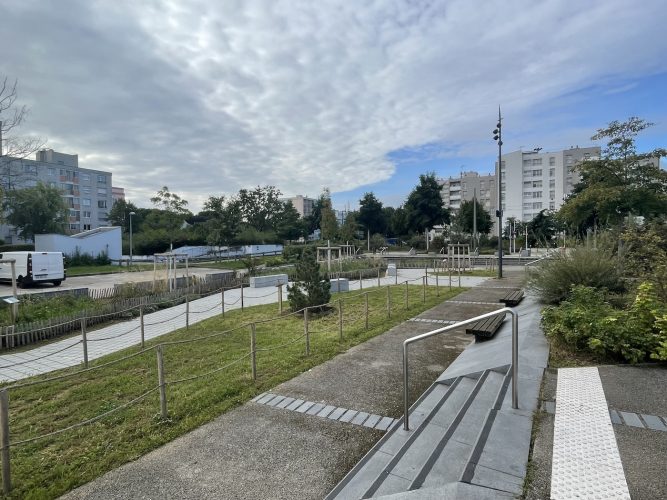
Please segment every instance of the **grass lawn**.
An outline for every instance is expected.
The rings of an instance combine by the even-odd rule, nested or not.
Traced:
[[[10,390],[10,436],[13,443],[62,429],[120,407],[157,386],[156,344],[163,343],[169,418],[161,419],[158,392],[152,392],[139,402],[88,425],[50,437],[11,447],[12,491],[10,498],[54,498],[160,446],[289,379],[387,330],[393,326],[465,290],[461,288],[450,292],[441,287],[437,298],[435,287],[427,287],[426,302],[422,303],[423,287],[409,286],[409,310],[405,302],[405,286],[391,286],[392,315],[387,319],[387,287],[367,289],[369,306],[369,329],[365,328],[364,296],[356,293],[334,295],[332,302],[337,309],[338,299],[342,300],[344,339],[339,341],[337,310],[309,317],[310,355],[305,355],[304,321],[301,315],[285,315],[273,321],[266,321],[276,317],[277,305],[271,304],[227,312],[224,319],[219,316],[148,342],[145,350],[131,348],[95,361],[93,366],[137,354],[133,357],[102,368],[63,379]],[[251,379],[249,352],[251,323],[256,321],[257,363],[257,381]],[[26,380],[32,381],[76,371],[69,369]]]
[[[462,276],[487,277],[496,277],[498,274],[497,270],[475,269],[471,271],[466,271],[461,273]],[[429,272],[430,275],[437,274],[440,276],[449,277],[449,271],[443,271],[445,272],[440,272],[432,273],[434,272]],[[452,278],[458,277],[458,272],[453,270],[451,271]]]
[[[89,274],[102,274],[121,273],[137,271],[153,270],[153,263],[149,264],[134,264],[130,267],[111,265],[101,265],[83,266],[67,267],[67,277],[79,276]]]

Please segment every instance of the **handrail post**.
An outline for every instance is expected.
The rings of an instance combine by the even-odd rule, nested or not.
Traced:
[[[514,311],[510,311],[512,315],[512,409],[518,409],[518,337],[518,314]]]
[[[404,403],[404,430],[409,431],[409,420],[408,422],[409,407],[408,398],[409,400],[408,387],[408,344],[404,342],[403,345],[403,381]]]

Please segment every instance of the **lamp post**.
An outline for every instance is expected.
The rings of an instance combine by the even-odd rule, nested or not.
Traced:
[[[130,267],[132,266],[133,252],[133,245],[132,238],[133,234],[132,223],[132,218],[135,214],[136,213],[132,211],[130,212],[129,213],[129,255],[130,259],[129,261]]]
[[[493,132],[495,141],[497,141],[498,147],[497,181],[497,208],[496,213],[498,220],[498,277],[499,279],[503,277],[502,272],[503,252],[502,239],[502,212],[501,189],[501,181],[502,177],[501,173],[502,159],[502,120],[500,106],[499,107],[498,120],[497,125]]]

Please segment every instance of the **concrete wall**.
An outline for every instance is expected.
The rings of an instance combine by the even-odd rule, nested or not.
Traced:
[[[98,232],[92,231],[86,236],[70,236],[55,234],[35,235],[35,247],[36,251],[59,251],[70,256],[78,251],[80,254],[88,254],[96,257],[102,253],[106,253],[112,261],[121,259],[122,253],[122,240],[120,227],[110,227]]]

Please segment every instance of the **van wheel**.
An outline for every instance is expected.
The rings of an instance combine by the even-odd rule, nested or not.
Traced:
[[[53,285],[57,287],[60,286],[61,282],[61,280],[55,280],[51,283],[53,283]]]

